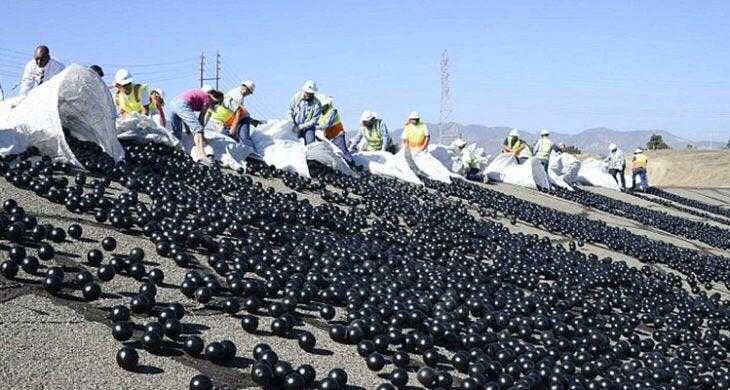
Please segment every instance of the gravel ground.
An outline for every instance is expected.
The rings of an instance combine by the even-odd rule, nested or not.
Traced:
[[[187,270],[179,268],[170,260],[156,255],[152,244],[146,237],[119,233],[87,216],[76,215],[29,192],[16,189],[0,179],[0,200],[12,198],[43,223],[50,223],[66,228],[72,223],[80,223],[84,230],[83,240],[71,240],[57,246],[58,255],[45,266],[58,265],[66,267],[68,281],[81,268],[96,270],[82,262],[88,249],[100,248],[100,241],[107,236],[114,236],[118,242],[117,254],[125,254],[135,247],[145,249],[147,270],[157,266],[164,271],[166,285],[158,289],[157,302],[181,301],[189,312],[183,320],[185,333],[198,333],[207,342],[229,339],[235,342],[239,350],[238,357],[227,366],[215,365],[203,359],[193,358],[169,348],[155,354],[139,349],[141,368],[136,372],[127,372],[117,367],[114,356],[121,344],[111,337],[111,323],[107,318],[108,309],[114,305],[128,303],[130,295],[136,292],[139,283],[130,278],[120,277],[102,285],[104,296],[94,303],[83,302],[78,291],[68,296],[54,297],[44,292],[38,285],[39,277],[19,272],[17,281],[0,278],[0,338],[3,342],[0,351],[0,382],[7,389],[89,389],[106,388],[163,389],[186,388],[191,377],[200,373],[210,376],[219,388],[245,388],[254,387],[249,375],[251,350],[259,342],[269,343],[281,358],[289,361],[295,366],[306,363],[317,368],[318,377],[335,367],[346,368],[353,388],[372,389],[385,380],[368,370],[352,346],[343,346],[328,340],[326,323],[317,317],[307,318],[298,329],[306,329],[316,336],[318,349],[312,353],[306,353],[298,348],[296,341],[270,336],[268,317],[260,317],[262,331],[255,335],[246,334],[240,327],[240,319],[201,306],[183,296],[177,289]],[[494,184],[491,188],[567,212],[578,213],[616,225],[624,226],[632,231],[655,239],[704,250],[708,247],[638,225],[634,222],[585,208],[579,205],[527,189]],[[544,235],[558,242],[568,242],[565,238],[519,223],[512,225],[502,220],[511,231]],[[587,245],[581,250],[628,261],[635,266],[638,262],[599,246]],[[255,179],[278,190],[289,192],[279,181]],[[307,197],[315,204],[322,201],[309,193]],[[150,320],[139,317],[133,320],[142,325]],[[727,251],[712,250],[712,252],[730,257]],[[0,241],[0,249],[8,250],[4,243]],[[388,372],[393,368],[390,364],[382,372]],[[639,200],[629,196],[628,202]]]

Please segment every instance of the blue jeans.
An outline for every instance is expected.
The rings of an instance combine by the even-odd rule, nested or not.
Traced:
[[[305,145],[308,145],[314,142],[315,142],[315,128],[313,125],[312,127],[302,130],[299,131],[298,136],[299,138],[303,138],[304,140]]]
[[[633,189],[636,190],[637,188],[637,180],[636,182],[637,175],[641,180],[641,191],[645,191],[648,187],[648,183],[647,174],[645,169],[638,169],[634,171],[633,172],[632,179]]]
[[[546,174],[548,174],[549,164],[549,160],[547,159],[538,159],[544,170]]]
[[[352,157],[347,147],[345,136],[345,135],[344,131],[333,139],[330,141],[339,148],[342,152],[344,157],[348,162],[352,162]]]
[[[237,136],[239,141],[245,145],[253,148],[254,146],[250,136],[251,118],[247,117],[240,120],[236,126],[235,133]],[[225,131],[227,132],[231,129],[225,127]]]
[[[205,131],[199,121],[199,115],[189,107],[188,103],[176,98],[172,100],[170,107],[170,121],[173,133],[179,140],[181,138],[184,126],[189,131],[202,134]]]

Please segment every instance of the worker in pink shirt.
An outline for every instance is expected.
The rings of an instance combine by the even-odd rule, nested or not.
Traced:
[[[199,158],[198,162],[208,165],[212,162],[206,155],[205,150],[204,128],[206,124],[205,121],[205,114],[209,108],[222,103],[224,97],[223,93],[208,86],[203,86],[203,88],[189,90],[182,93],[173,99],[170,104],[170,121],[173,133],[176,137],[181,138],[183,129],[194,134],[194,140],[197,150]]]

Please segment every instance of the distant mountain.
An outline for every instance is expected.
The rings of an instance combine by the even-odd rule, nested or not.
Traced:
[[[606,155],[609,143],[616,143],[623,151],[630,151],[640,147],[644,147],[652,134],[659,134],[671,148],[680,149],[685,149],[689,144],[696,148],[708,148],[711,144],[705,141],[697,142],[680,137],[663,130],[644,130],[620,131],[603,127],[599,127],[585,130],[576,134],[570,134],[555,132],[551,133],[551,139],[556,143],[563,143],[567,145],[574,145],[586,153]],[[491,154],[498,153],[505,138],[511,129],[510,127],[488,127],[480,125],[464,125],[453,123],[453,134],[461,134],[468,142],[475,142]],[[532,145],[538,138],[537,134],[526,131],[520,131],[521,137]],[[397,139],[401,136],[402,128],[393,132],[392,136]],[[434,134],[436,128],[436,124],[427,124]],[[718,148],[719,144],[715,143],[711,145]]]

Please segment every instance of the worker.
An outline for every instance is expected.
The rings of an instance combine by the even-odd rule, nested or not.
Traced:
[[[639,187],[640,191],[645,191],[649,187],[648,183],[647,172],[647,168],[648,160],[642,149],[639,148],[635,150],[634,155],[632,161],[632,187],[635,191],[637,188],[636,177],[637,179],[637,175],[641,181],[641,185]]]
[[[364,151],[388,151],[392,153],[396,152],[395,147],[392,143],[387,127],[384,121],[378,117],[377,113],[367,110],[362,113],[360,118],[361,126],[360,131],[352,144],[353,150]]]
[[[484,181],[484,177],[480,172],[479,166],[482,158],[475,150],[476,145],[474,144],[468,145],[464,138],[458,137],[452,144],[458,154],[459,166],[460,166],[459,173],[463,175],[466,179],[471,181],[482,182]]]
[[[430,139],[429,131],[426,124],[421,121],[420,114],[416,111],[410,112],[410,114],[403,130],[401,139],[403,147],[413,152],[417,152],[425,150],[428,146]]]
[[[148,111],[148,115],[152,118],[157,125],[163,128],[166,128],[167,124],[164,108],[165,106],[164,96],[164,92],[160,89],[152,89],[150,92],[150,103]]]
[[[620,150],[616,144],[612,143],[609,146],[609,155],[605,160],[608,165],[608,169],[609,173],[614,179],[620,187],[621,191],[626,191],[625,174],[626,163],[624,153]]]
[[[252,95],[255,90],[255,83],[251,80],[245,80],[238,86],[225,93],[223,103],[215,108],[212,118],[221,130],[237,141],[242,142],[243,144],[255,149],[250,134],[250,125],[255,127],[264,122],[251,118],[250,114],[244,103],[245,97]]]
[[[47,81],[63,70],[65,66],[51,57],[48,46],[41,45],[36,48],[33,59],[26,64],[20,82],[19,96],[26,96],[29,91]]]
[[[135,83],[132,74],[126,69],[119,69],[115,75],[115,86],[116,90],[115,97],[115,103],[121,118],[133,113],[138,113],[144,115],[149,115],[149,108],[151,101],[149,88],[147,84]]]
[[[104,73],[102,68],[98,65],[92,65],[88,68],[93,71],[101,78],[105,77],[104,76]]]
[[[532,153],[528,145],[519,137],[519,133],[516,129],[512,129],[508,134],[503,144],[502,152],[513,155],[517,162],[521,163],[528,158],[532,157]]]
[[[315,81],[309,80],[304,83],[301,90],[294,95],[290,106],[290,116],[293,123],[293,129],[297,134],[299,138],[304,140],[305,145],[312,144],[315,140],[315,130],[320,118],[322,111],[321,104],[314,94],[318,91]]]
[[[325,95],[320,95],[317,97],[320,102],[322,109],[322,113],[319,118],[315,133],[318,139],[326,139],[330,141],[342,151],[344,159],[350,163],[353,159],[347,147],[345,135],[345,130],[341,120],[340,115],[337,109],[334,105],[333,97]]]
[[[556,153],[560,153],[560,149],[550,140],[550,130],[544,129],[539,132],[540,137],[537,141],[534,146],[535,153],[538,160],[547,174],[549,165],[549,159],[551,152],[555,151]]]
[[[183,133],[183,127],[187,133],[194,132],[194,141],[199,159],[198,161],[204,164],[209,165],[212,161],[206,156],[205,149],[204,128],[209,118],[207,114],[209,108],[222,103],[224,96],[222,92],[215,90],[209,86],[204,86],[203,88],[187,90],[176,97],[171,101],[170,112],[170,120],[173,133],[176,137],[181,138]]]

